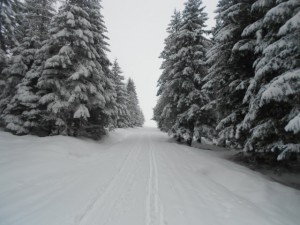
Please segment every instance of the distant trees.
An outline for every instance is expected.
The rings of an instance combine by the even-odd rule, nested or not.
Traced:
[[[138,100],[136,91],[136,87],[133,80],[130,78],[128,81],[126,88],[127,89],[128,99],[128,107],[130,118],[132,128],[133,127],[142,127],[145,121],[145,119],[142,111],[139,105],[139,101]]]
[[[275,1],[255,0],[230,1],[226,0],[220,0],[218,4],[216,26],[212,31],[211,45],[201,37],[204,31],[192,34],[192,30],[182,30],[195,22],[191,17],[184,16],[180,17],[180,13],[176,12],[168,29],[169,35],[165,42],[165,48],[161,56],[163,59],[162,74],[158,82],[159,92],[159,100],[154,110],[154,118],[158,123],[160,129],[170,133],[179,140],[183,137],[190,144],[192,138],[200,141],[202,136],[215,141],[217,144],[241,149],[257,158],[272,160],[280,160],[287,159],[294,153],[300,153],[300,85],[300,49],[299,40],[300,2],[292,0]],[[196,6],[192,12],[199,11],[198,18],[202,18],[202,24],[191,26],[196,30],[204,27],[205,15],[201,13],[201,1],[188,0],[183,14],[187,15],[192,5]],[[185,40],[191,34],[194,41],[200,40],[204,41],[190,47],[180,48],[181,40]],[[191,52],[197,53],[192,57]],[[191,132],[194,127],[195,133]]]
[[[113,75],[116,92],[116,100],[117,116],[115,120],[115,127],[123,128],[132,127],[132,122],[130,113],[128,108],[129,106],[129,95],[127,91],[127,87],[125,83],[124,82],[124,78],[122,75],[122,71],[117,60],[115,60],[112,67],[112,75]]]
[[[80,0],[64,1],[57,14],[53,8],[54,0],[26,0],[21,11],[17,14],[24,17],[23,24],[11,23],[11,30],[15,32],[12,28],[19,28],[19,31],[24,33],[23,39],[13,47],[9,42],[3,42],[7,39],[14,40],[17,34],[6,31],[6,24],[2,23],[1,38],[5,36],[0,43],[4,45],[2,55],[4,65],[1,75],[2,80],[0,84],[6,84],[0,95],[0,116],[2,125],[8,130],[16,134],[56,135],[60,134],[74,136],[85,136],[98,139],[109,130],[120,127],[143,126],[142,114],[138,104],[135,88],[127,92],[117,61],[112,65],[106,54],[108,50],[107,38],[105,34],[107,32],[101,12],[101,5],[99,0],[88,1]],[[5,6],[3,16],[7,12],[15,12],[17,1],[4,1],[0,3]],[[131,116],[129,112],[131,104],[137,107],[138,117]],[[135,97],[131,97],[134,91]],[[139,124],[135,121],[139,118]],[[5,53],[13,53],[9,55]]]

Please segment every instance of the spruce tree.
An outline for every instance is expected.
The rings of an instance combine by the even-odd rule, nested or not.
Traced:
[[[28,34],[28,30],[26,30],[27,35],[33,37],[34,36],[38,37],[41,42],[49,38],[49,28],[50,22],[52,18],[55,14],[55,10],[54,5],[55,7],[56,0],[25,0],[24,4],[25,8],[25,18],[27,23],[28,21],[28,24],[26,28],[29,29],[29,35]]]
[[[128,96],[125,85],[124,81],[124,77],[122,75],[122,71],[117,60],[115,60],[112,67],[112,74],[114,79],[114,83],[117,96],[116,98],[117,116],[115,120],[115,127],[120,128],[126,128],[131,126],[130,121],[130,115],[127,107],[128,103]]]
[[[36,53],[41,46],[41,44],[48,36],[48,30],[51,19],[55,12],[53,6],[54,0],[27,0],[24,4],[24,12],[25,12],[23,24],[23,28],[25,31],[25,36],[18,47],[14,48],[12,51],[12,56],[8,67],[3,71],[2,75],[5,76],[6,85],[1,95],[0,106],[1,120],[3,118],[7,128],[12,131],[19,134],[28,133],[29,124],[24,117],[23,113],[27,114],[35,112],[38,113],[34,106],[29,106],[30,110],[22,112],[24,106],[20,103],[27,95],[23,87],[27,80],[23,80],[26,73],[32,69],[36,57]],[[28,128],[21,128],[26,122]]]
[[[254,52],[255,41],[248,38],[242,38],[242,33],[245,27],[252,23],[253,19],[251,15],[251,6],[254,1],[249,0],[235,1],[222,0],[218,2],[217,14],[217,25],[214,31],[213,46],[209,51],[207,55],[209,68],[208,74],[205,78],[205,84],[202,88],[202,91],[209,94],[212,98],[205,108],[209,111],[215,110],[217,113],[208,115],[208,117],[215,116],[211,120],[217,123],[216,129],[218,133],[218,144],[238,148],[242,148],[246,137],[246,135],[240,132],[239,127],[248,109],[248,105],[242,102],[251,78],[255,75],[252,66],[255,59]]]
[[[21,25],[20,22],[20,17],[22,14],[23,5],[22,5],[21,1],[17,0],[0,0],[0,55],[0,73],[5,68],[6,64],[6,54],[10,52],[10,50],[17,46],[18,45],[18,41],[17,37],[19,37],[17,28]],[[6,78],[2,78],[2,83],[4,79]]]
[[[264,16],[250,27],[245,34],[249,34],[255,30],[257,43],[256,49],[259,56],[254,64],[255,68],[255,76],[249,87],[244,101],[249,102],[250,108],[244,120],[243,129],[250,131],[250,136],[245,146],[245,151],[252,152],[257,156],[265,158],[271,156],[271,160],[282,159],[289,158],[292,152],[300,152],[299,113],[300,97],[300,44],[299,46],[300,32],[299,18],[300,12],[300,2],[293,0],[286,0],[284,1],[272,1],[267,4],[260,4],[260,1],[256,1],[253,5],[253,11],[261,11],[265,12]]]
[[[110,63],[106,55],[107,47],[106,38],[105,34],[106,30],[100,10],[101,8],[100,1],[74,1],[66,1],[60,9],[58,15],[55,16],[51,23],[50,36],[47,40],[43,42],[42,47],[36,52],[34,63],[21,82],[18,86],[17,91],[9,108],[10,113],[7,127],[13,131],[21,134],[30,133],[38,133],[44,135],[66,134],[74,136],[81,135],[98,138],[105,134],[107,129],[113,122],[113,113],[115,116],[115,100],[116,96],[111,73],[109,69]],[[37,27],[43,28],[40,23],[37,23]],[[40,32],[41,36],[46,33]]]
[[[90,0],[88,4],[89,6],[87,10],[89,14],[91,22],[91,31],[93,35],[94,39],[94,47],[99,57],[97,61],[101,67],[105,78],[102,83],[105,92],[104,96],[106,101],[105,107],[101,109],[102,115],[99,117],[100,121],[98,122],[106,124],[105,126],[111,126],[113,123],[113,118],[117,116],[116,103],[116,91],[114,87],[114,79],[110,69],[111,63],[107,56],[107,52],[109,52],[108,36],[106,36],[107,30],[101,10],[102,10],[101,0]],[[97,114],[97,109],[94,113]]]
[[[18,15],[22,10],[22,5],[21,1],[17,0],[0,0],[0,46],[3,51],[7,53],[10,50],[14,47],[18,45],[18,41],[16,38],[17,34],[16,36],[17,29],[16,29],[20,24],[17,23],[19,22],[17,19]]]
[[[207,100],[206,96],[200,92],[203,77],[206,75],[206,66],[204,65],[206,52],[208,47],[207,41],[203,35],[205,34],[205,22],[207,19],[207,15],[204,11],[201,0],[189,0],[185,4],[185,8],[182,14],[182,21],[178,33],[176,36],[176,44],[178,47],[177,53],[173,56],[175,61],[174,65],[174,75],[169,87],[174,94],[173,97],[175,98],[177,110],[177,116],[175,124],[172,129],[177,136],[184,136],[187,141],[188,145],[191,145],[194,137],[195,130],[195,126],[201,126],[201,122],[199,120],[201,117],[201,106],[205,104]]]
[[[128,108],[130,115],[130,122],[132,127],[142,127],[144,123],[144,116],[140,107],[136,91],[136,87],[133,80],[130,78],[127,83],[126,90],[127,88],[127,93],[129,97],[128,100]]]
[[[106,49],[104,31],[104,27],[100,10],[101,6],[99,1],[69,0],[60,9],[58,14],[54,19],[51,25],[51,38],[44,46],[45,50],[50,56],[46,61],[38,85],[41,90],[41,99],[39,103],[48,111],[44,119],[49,125],[50,133],[60,133],[73,136],[82,135],[98,138],[106,133],[106,127],[110,126],[114,112],[114,106],[116,97],[110,70],[109,69],[110,63],[106,55]]]
[[[167,29],[168,36],[165,40],[165,46],[163,51],[160,56],[163,60],[161,67],[162,71],[162,75],[160,77],[158,81],[158,90],[157,94],[159,98],[158,102],[154,109],[154,120],[157,121],[159,128],[163,131],[168,132],[171,130],[175,123],[177,115],[176,99],[174,98],[173,91],[170,85],[173,81],[174,73],[173,67],[175,63],[173,56],[177,53],[178,49],[175,41],[177,37],[181,23],[181,13],[175,10],[170,23]]]

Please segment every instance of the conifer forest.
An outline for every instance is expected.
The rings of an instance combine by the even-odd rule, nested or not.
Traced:
[[[1,18],[0,25],[1,57],[0,68],[1,72],[0,83],[1,87],[0,98],[0,113],[1,125],[7,130],[18,135],[32,134],[42,136],[58,135],[79,136],[84,136],[98,139],[114,128],[139,127],[144,124],[144,117],[139,105],[134,81],[130,79],[125,83],[118,61],[111,62],[106,55],[109,50],[106,33],[107,31],[101,11],[101,2],[97,0],[86,1],[82,0],[70,0],[63,2],[57,12],[55,6],[56,0],[1,0]]]
[[[201,0],[188,0],[182,12],[175,11],[168,28],[168,36],[165,40],[165,47],[160,56],[163,60],[161,68],[162,72],[158,82],[158,93],[159,99],[154,111],[154,118],[157,122],[160,129],[167,132],[179,141],[185,140],[190,146],[193,140],[200,142],[203,137],[219,145],[235,149],[241,149],[256,160],[271,161],[295,159],[300,152],[300,0],[219,0],[217,7],[216,25],[211,31],[207,30],[205,24],[207,17]],[[208,31],[212,38],[207,38]]]
[[[300,225],[300,0],[0,0],[0,225]]]

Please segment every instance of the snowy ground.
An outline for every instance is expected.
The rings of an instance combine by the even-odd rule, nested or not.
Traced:
[[[219,225],[298,225],[300,220],[300,192],[276,183],[267,180],[260,175],[243,167],[217,157],[214,153],[191,148],[170,142],[166,135],[153,128],[119,130],[112,134],[100,143],[89,140],[82,140],[66,137],[58,137],[40,138],[27,136],[23,137],[16,137],[0,131],[0,225]]]

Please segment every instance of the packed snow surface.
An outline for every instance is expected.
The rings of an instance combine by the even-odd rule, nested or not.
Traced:
[[[154,128],[143,128],[139,129],[118,130],[112,133],[101,142],[67,137],[54,137],[40,138],[29,136],[17,137],[5,132],[0,132],[0,225],[219,225],[298,225],[300,220],[300,192],[291,188],[267,180],[261,175],[219,157],[214,152],[191,148],[171,142],[167,135]]]

